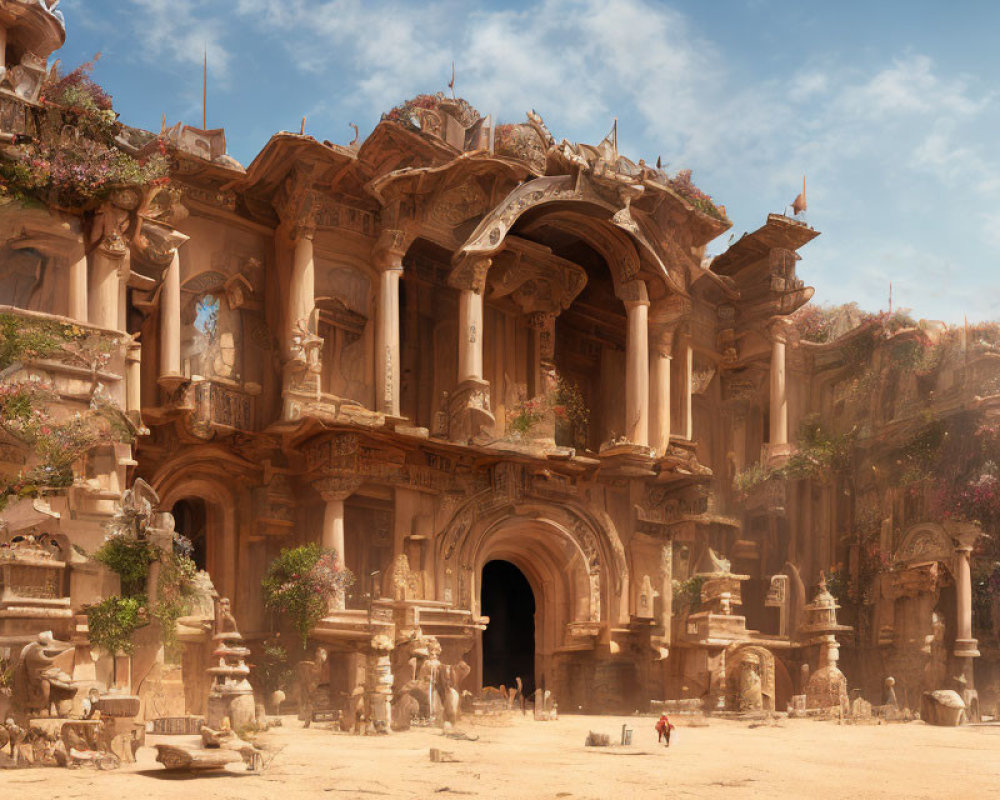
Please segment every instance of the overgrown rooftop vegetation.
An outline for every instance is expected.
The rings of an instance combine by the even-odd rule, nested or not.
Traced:
[[[122,127],[114,110],[111,97],[90,77],[96,59],[62,75],[54,65],[44,82],[40,98],[41,108],[30,112],[36,114],[37,136],[25,136],[0,150],[0,203],[14,200],[43,202],[48,205],[77,211],[91,209],[116,189],[138,187],[167,181],[168,162],[163,148],[148,155],[138,155],[121,140]]]

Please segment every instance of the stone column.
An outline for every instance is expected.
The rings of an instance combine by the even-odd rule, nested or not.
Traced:
[[[771,451],[776,455],[786,454],[788,444],[788,418],[786,376],[786,363],[787,321],[779,318],[770,327],[772,342],[772,352],[770,374],[770,439]]]
[[[665,326],[660,330],[650,354],[650,430],[649,443],[658,455],[665,455],[669,447],[671,428],[671,371],[673,338],[674,330],[672,326]]]
[[[625,436],[630,443],[645,446],[649,445],[649,418],[648,414],[649,382],[648,317],[649,302],[645,284],[640,279],[622,286],[621,293],[627,312],[625,411]]]
[[[660,590],[661,604],[660,624],[664,627],[664,640],[669,643],[671,639],[672,601],[673,590],[672,579],[672,542],[667,542],[662,545],[661,558]]]
[[[379,273],[378,324],[376,330],[376,396],[378,400],[378,409],[388,416],[400,417],[400,329],[399,306],[399,280],[403,273],[402,261],[403,253],[401,249],[403,240],[401,231],[384,231],[382,241],[388,238],[397,246],[377,251],[376,263]]]
[[[692,406],[693,388],[693,349],[691,345],[690,335],[684,345],[683,364],[683,418],[684,422],[683,429],[684,440],[693,441],[693,410]]]
[[[960,659],[977,657],[979,653],[977,648],[978,642],[973,636],[972,625],[972,587],[970,559],[973,544],[967,543],[960,543],[955,550],[956,623],[955,656]],[[971,674],[966,676],[967,680],[971,680]]]
[[[160,323],[159,327],[160,339],[160,365],[158,383],[170,392],[185,380],[181,367],[181,301],[180,278],[180,253],[175,249],[164,274],[160,297]]]
[[[483,299],[481,293],[468,289],[460,290],[459,306],[458,381],[483,380]]]
[[[92,253],[89,278],[88,299],[88,321],[98,327],[115,330],[119,324],[119,303],[121,275],[128,248],[120,236],[114,235],[105,238]]]
[[[292,231],[293,255],[286,308],[286,347],[293,358],[300,354],[293,344],[293,339],[307,333],[316,333],[309,328],[315,307],[315,271],[313,242],[316,228],[309,220],[296,226]]]
[[[73,256],[69,266],[68,283],[68,316],[75,320],[82,322],[88,322],[88,268],[87,257],[81,250],[78,254]]]
[[[360,487],[361,479],[353,477],[328,477],[315,482],[314,486],[326,502],[321,537],[321,547],[335,549],[342,568],[347,569],[345,542],[344,513],[344,501]],[[332,609],[341,610],[345,608],[345,595],[340,591],[333,600]]]
[[[449,277],[449,285],[459,291],[458,326],[458,383],[450,399],[449,435],[453,440],[466,441],[486,431],[491,435],[495,424],[490,401],[490,386],[483,376],[483,298],[488,270],[492,262],[490,258],[469,258],[455,265]]]
[[[529,391],[534,396],[541,394],[546,390],[544,375],[546,371],[554,367],[555,326],[556,314],[542,311],[537,311],[528,314],[528,326],[531,331],[531,349],[530,380]]]
[[[138,415],[141,409],[141,345],[137,342],[133,341],[128,344],[126,354],[126,411]]]

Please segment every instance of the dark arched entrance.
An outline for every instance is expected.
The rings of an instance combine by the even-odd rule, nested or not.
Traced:
[[[174,518],[176,531],[190,540],[193,548],[191,556],[199,570],[207,570],[207,543],[206,538],[207,516],[206,506],[203,498],[191,497],[180,500],[174,504],[171,512]]]
[[[491,620],[482,635],[483,657],[483,686],[514,686],[516,677],[522,678],[524,695],[530,697],[535,689],[535,599],[530,585],[524,574],[512,563],[502,560],[493,560],[486,563],[483,569],[481,588],[481,612]]]

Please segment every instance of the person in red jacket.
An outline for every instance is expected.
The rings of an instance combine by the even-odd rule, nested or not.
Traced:
[[[666,746],[670,747],[670,733],[674,727],[670,722],[666,713],[663,713],[655,725],[655,728],[658,734],[658,743],[665,739]]]

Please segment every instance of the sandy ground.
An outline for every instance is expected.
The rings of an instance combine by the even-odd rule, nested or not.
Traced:
[[[919,723],[843,727],[834,722],[787,720],[752,727],[746,722],[710,720],[708,725],[677,719],[671,748],[657,745],[652,718],[565,716],[556,722],[537,722],[520,716],[476,724],[466,719],[460,729],[477,741],[453,740],[427,728],[383,737],[356,737],[320,727],[305,730],[290,716],[258,741],[270,750],[270,761],[262,773],[224,772],[191,777],[164,772],[151,747],[139,751],[139,763],[116,771],[46,769],[0,772],[0,798],[60,800],[73,798],[254,800],[258,798],[446,798],[450,797],[603,799],[700,797],[889,798],[982,798],[1000,790],[1000,726],[945,729]],[[635,729],[632,748],[586,748],[583,743],[589,729],[619,738],[622,723]],[[449,751],[456,761],[433,764],[428,755],[431,747]],[[150,737],[149,741],[178,741],[177,737]]]

